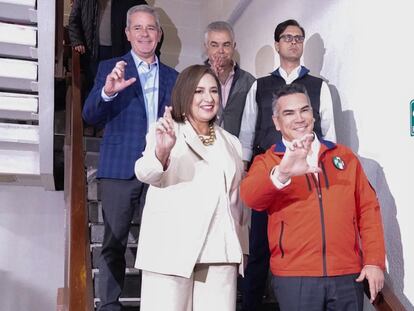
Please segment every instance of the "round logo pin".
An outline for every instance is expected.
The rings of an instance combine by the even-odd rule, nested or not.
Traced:
[[[345,164],[344,162],[340,157],[336,156],[333,159],[333,163],[336,168],[340,170],[344,170],[345,168]]]

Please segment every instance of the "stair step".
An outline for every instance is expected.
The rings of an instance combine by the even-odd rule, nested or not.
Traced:
[[[94,152],[99,153],[100,143],[102,138],[96,137],[84,137],[84,150],[87,152]]]
[[[6,58],[0,58],[0,88],[10,90],[14,90],[32,92],[38,92],[38,84],[37,80],[38,76],[38,66],[37,62],[23,60],[19,60]]]
[[[140,302],[141,299],[139,298],[120,298],[119,300],[123,306],[125,309],[125,307],[129,308],[134,307],[139,309],[136,310],[139,310]],[[98,298],[94,298],[94,304],[96,308],[99,307],[100,301],[100,299]],[[131,309],[126,309],[129,310]]]
[[[90,182],[88,182],[87,187],[87,197],[88,201],[100,201],[101,199],[101,193],[99,184],[99,180],[94,180]]]
[[[141,289],[141,273],[139,273],[137,269],[126,269],[126,272],[124,284],[124,288],[121,295],[121,298],[133,298],[137,299],[140,297]],[[98,283],[99,277],[99,271],[96,269],[93,270],[94,282],[94,293],[95,297],[99,297],[99,281]]]
[[[90,226],[90,231],[91,243],[102,243],[103,239],[104,228],[103,224],[99,224],[91,223]],[[138,244],[139,228],[140,226],[136,224],[132,224],[130,230],[128,237],[128,244]]]
[[[95,152],[88,151],[85,155],[85,161],[84,159],[85,165],[85,167],[90,168],[98,168],[99,162],[99,152]]]
[[[102,205],[100,201],[90,201],[87,203],[88,205],[89,222],[94,223],[103,223],[102,206]]]
[[[10,123],[0,123],[0,149],[17,150],[27,150],[38,151],[39,139],[39,126],[37,125],[18,124]]]
[[[20,120],[38,120],[38,96],[34,95],[30,95],[11,93],[0,92],[0,118]]]
[[[0,175],[6,174],[10,174],[15,176],[19,180],[27,179],[30,180],[32,176],[36,179],[33,175],[36,175],[38,179],[40,174],[39,159],[39,152],[35,151],[25,150],[10,150],[0,149]],[[30,182],[29,185],[33,185]],[[22,175],[20,177],[17,175]]]
[[[129,268],[134,268],[135,261],[137,249],[137,244],[131,244],[129,245],[128,245],[125,253],[126,267]],[[101,252],[102,246],[101,244],[92,244],[91,246],[92,260],[92,268],[98,268],[99,262],[99,257]]]
[[[20,58],[37,59],[37,28],[32,26],[12,24],[0,22],[0,54],[3,56],[15,58]]]
[[[140,298],[120,298],[119,301],[121,302],[123,311],[140,311]],[[94,301],[95,310],[99,310],[98,309],[100,305],[100,300],[99,298],[95,298]]]
[[[0,0],[0,19],[6,21],[21,23],[35,23],[37,20],[37,12],[35,8],[36,4],[36,0]]]

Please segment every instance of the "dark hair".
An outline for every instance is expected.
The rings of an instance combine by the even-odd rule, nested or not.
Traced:
[[[277,42],[279,42],[280,37],[283,32],[285,31],[288,26],[294,26],[299,27],[301,31],[303,36],[305,36],[305,32],[303,27],[295,20],[294,19],[290,19],[288,20],[287,20],[278,24],[275,29],[274,34],[274,40]]]
[[[272,101],[272,105],[273,115],[277,115],[277,108],[276,110],[277,103],[280,98],[288,95],[297,94],[304,94],[307,98],[308,102],[310,106],[310,99],[306,89],[302,84],[297,83],[293,83],[291,84],[287,84],[282,86],[274,93]]]
[[[220,101],[221,101],[220,83],[218,79],[215,74],[209,66],[203,65],[192,65],[185,69],[179,74],[171,95],[172,117],[177,123],[184,123],[186,116],[191,116],[191,107],[193,100],[194,95],[199,82],[204,75],[209,74],[213,76],[216,82],[219,93]],[[216,118],[215,116],[210,122],[215,122]]]

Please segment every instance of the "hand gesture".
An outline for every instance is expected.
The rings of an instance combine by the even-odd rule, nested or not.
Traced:
[[[210,61],[211,61],[211,68],[219,79],[220,77],[220,75],[223,74],[224,70],[224,65],[225,61],[223,56],[218,53],[215,53]]]
[[[366,278],[368,281],[370,292],[370,302],[373,303],[377,295],[382,289],[384,285],[384,274],[381,268],[377,266],[373,265],[365,265],[362,270],[360,274],[356,280],[357,282],[361,282]]]
[[[106,95],[111,96],[121,91],[126,88],[132,84],[136,81],[136,78],[134,77],[127,80],[124,79],[125,71],[125,66],[128,64],[124,61],[118,61],[112,71],[107,76],[104,87],[104,91]]]
[[[171,151],[174,146],[176,141],[176,137],[174,129],[174,124],[171,113],[173,107],[165,107],[165,111],[163,116],[157,121],[155,133],[156,135],[156,145],[155,152],[157,157],[163,165],[165,167]]]
[[[286,180],[290,178],[290,177],[304,175],[308,173],[316,173],[320,172],[320,168],[310,166],[306,160],[307,156],[311,150],[311,145],[314,138],[314,133],[310,134],[305,134],[302,138],[293,140],[291,144],[287,149],[283,158],[279,166],[279,178]]]

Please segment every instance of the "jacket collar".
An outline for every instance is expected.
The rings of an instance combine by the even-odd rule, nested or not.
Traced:
[[[319,138],[321,144],[320,153],[321,154],[327,150],[335,149],[336,148],[336,144],[330,141],[324,140]],[[278,141],[275,145],[274,149],[272,150],[276,153],[282,155],[285,153],[286,149],[286,147],[282,141]]]
[[[142,89],[138,75],[138,73],[131,51],[120,58],[127,63],[125,70],[125,78],[126,80],[130,78],[135,77],[137,81],[132,85],[139,99],[144,102],[143,94]],[[159,70],[158,75],[159,79],[158,96],[158,103],[159,107],[158,108],[159,114],[162,109],[161,103],[165,101],[164,99],[166,95],[166,90],[168,89],[167,82],[167,75],[168,77],[167,67],[159,61],[158,62]]]
[[[187,121],[183,124],[179,124],[181,130],[186,143],[194,152],[204,160],[208,162],[210,161],[209,156],[208,158],[208,153],[205,147],[202,143],[197,134],[192,126],[189,121]]]
[[[235,187],[232,184],[234,180],[240,180],[241,178],[241,173],[243,170],[241,158],[239,154],[233,145],[228,140],[222,128],[221,129],[218,125],[214,125],[215,131],[217,136],[223,143],[223,144],[233,159],[238,159],[241,161],[233,161],[233,165],[225,166],[226,182],[227,191]],[[191,150],[208,163],[210,163],[213,161],[209,155],[209,153],[206,148],[202,143],[194,129],[190,123],[187,120],[184,124],[180,123],[179,126],[185,141]],[[240,174],[237,179],[235,176],[236,173]]]
[[[143,94],[137,69],[132,55],[131,52],[126,53],[123,57],[122,55],[122,60],[124,60],[127,64],[125,68],[125,80],[127,80],[134,77],[137,80],[131,86],[133,87],[139,99],[144,102]]]

